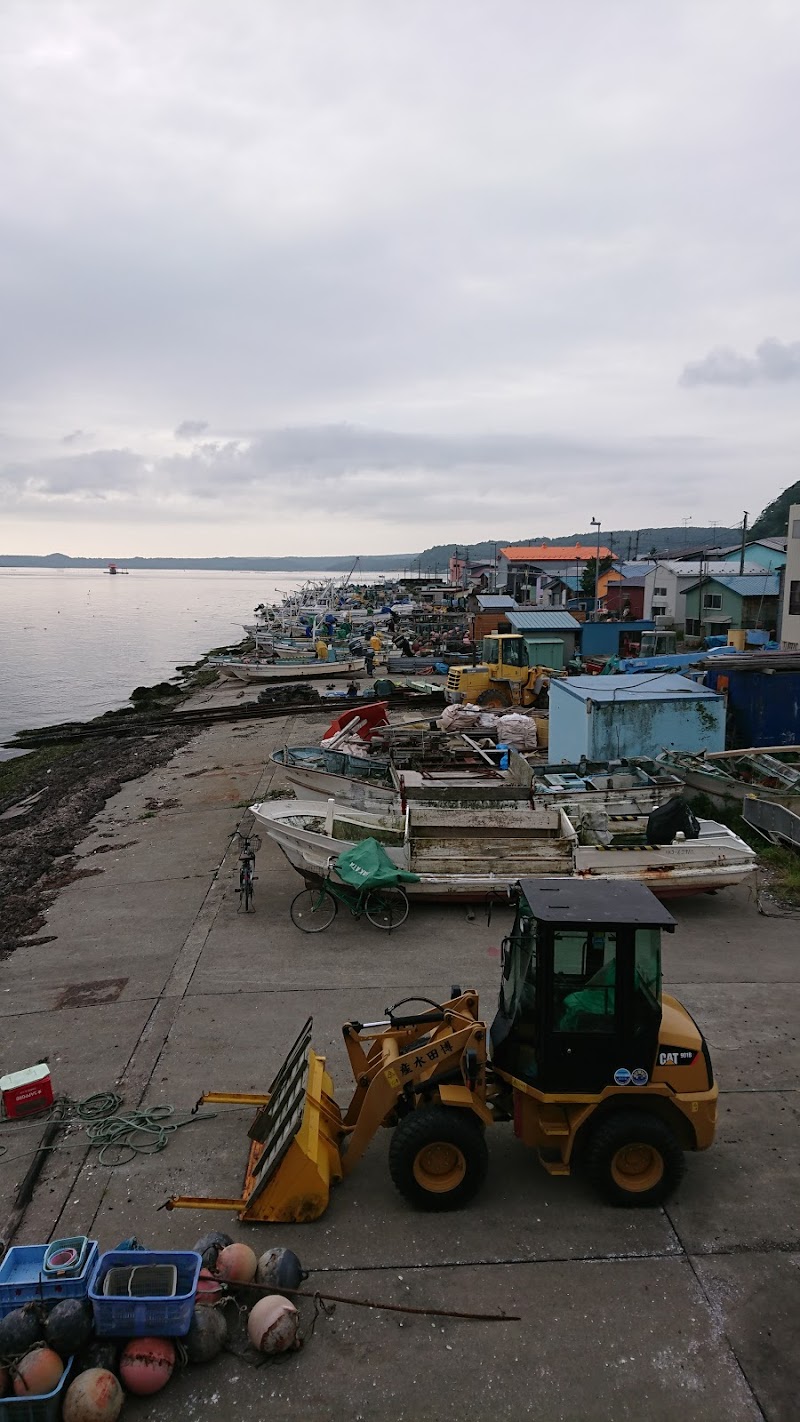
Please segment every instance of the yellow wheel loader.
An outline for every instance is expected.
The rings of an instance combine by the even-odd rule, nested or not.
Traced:
[[[324,1062],[311,1048],[311,1020],[307,1022],[267,1093],[259,1096],[207,1093],[201,1101],[257,1105],[242,1198],[176,1197],[167,1206],[236,1209],[243,1220],[298,1221],[317,1219],[327,1207],[331,1183],[349,1176],[380,1126],[392,1128],[388,1167],[396,1187],[414,1206],[435,1211],[466,1205],[484,1183],[488,1165],[486,1127],[508,1121],[523,1144],[532,1147],[550,1175],[568,1175],[579,1162],[601,1195],[616,1206],[657,1205],[682,1179],[685,1151],[710,1147],[716,1124],[717,1091],[706,1041],[686,1009],[661,988],[661,932],[674,930],[674,919],[647,888],[636,883],[546,878],[520,881],[514,927],[503,943],[500,1001],[490,1030],[479,1015],[477,993],[454,987],[445,1003],[414,999],[395,1005],[380,1022],[347,1022],[342,1030],[356,1085],[347,1110],[339,1109]]]
[[[548,666],[530,666],[528,645],[520,634],[503,634],[484,637],[483,642],[483,660],[480,664],[450,667],[445,687],[445,700],[452,704],[469,703],[497,709],[516,707],[527,708],[545,703],[550,679],[553,673]]]

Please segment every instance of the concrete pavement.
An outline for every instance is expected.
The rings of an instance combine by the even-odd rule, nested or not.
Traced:
[[[339,1307],[319,1317],[303,1353],[257,1371],[232,1356],[177,1377],[162,1396],[125,1405],[131,1418],[419,1419],[490,1415],[506,1418],[675,1420],[795,1419],[800,1372],[793,1340],[800,1274],[797,920],[762,918],[746,889],[677,904],[678,931],[665,941],[664,979],[708,1034],[721,1091],[719,1140],[711,1152],[690,1158],[685,1182],[666,1209],[626,1213],[600,1204],[580,1178],[550,1179],[505,1127],[491,1131],[488,1184],[469,1210],[436,1218],[411,1211],[390,1185],[383,1134],[316,1225],[246,1227],[227,1215],[155,1210],[170,1194],[238,1194],[246,1157],[248,1113],[230,1107],[177,1133],[163,1153],[115,1170],[100,1168],[70,1136],[41,1179],[17,1242],[87,1231],[107,1249],[132,1232],[154,1247],[188,1246],[208,1228],[223,1228],[261,1250],[279,1242],[296,1249],[319,1289],[418,1306],[520,1312],[520,1323],[470,1323]],[[325,1052],[342,1102],[351,1087],[339,1027],[349,1017],[377,1018],[388,1004],[413,993],[440,998],[454,980],[479,989],[485,1015],[494,1013],[501,941],[510,916],[451,906],[413,907],[407,925],[391,937],[342,913],[325,935],[304,936],[291,925],[287,909],[301,882],[268,840],[257,857],[256,913],[238,915],[231,833],[250,803],[276,787],[271,748],[320,736],[325,719],[289,719],[252,726],[214,727],[107,804],[78,853],[92,873],[62,890],[41,933],[56,941],[20,950],[0,968],[4,1071],[49,1059],[58,1091],[80,1096],[121,1083],[127,1104],[169,1102],[188,1109],[203,1089],[264,1090],[305,1016],[315,1014],[314,1045]],[[24,1127],[0,1162],[0,1179],[7,1202],[38,1132]],[[302,1307],[307,1332],[315,1310]]]

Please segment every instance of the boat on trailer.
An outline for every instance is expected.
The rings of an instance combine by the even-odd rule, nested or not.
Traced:
[[[713,891],[746,881],[755,871],[755,851],[725,826],[709,820],[696,821],[682,800],[669,801],[646,817],[591,808],[579,813],[573,806],[466,808],[450,802],[435,806],[407,803],[404,814],[374,814],[329,802],[290,800],[254,803],[250,808],[261,829],[277,843],[292,866],[309,882],[325,875],[334,858],[367,836],[379,840],[396,866],[420,876],[405,887],[410,896],[428,899],[482,901],[507,892],[520,877],[539,875],[637,881],[648,885],[659,898]],[[673,814],[691,827],[692,839],[675,832],[670,842],[653,843],[650,828],[653,817]]]

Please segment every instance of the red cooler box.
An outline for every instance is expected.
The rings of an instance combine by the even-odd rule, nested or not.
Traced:
[[[3,1076],[0,1080],[0,1091],[6,1118],[15,1119],[43,1111],[53,1104],[53,1091],[48,1064],[42,1063],[27,1069]]]

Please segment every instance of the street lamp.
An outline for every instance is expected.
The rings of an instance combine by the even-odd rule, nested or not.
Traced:
[[[597,530],[597,546],[596,557],[595,580],[595,616],[599,615],[600,600],[599,593],[599,585],[600,571],[599,567],[600,561],[600,534],[601,522],[593,517],[590,521],[591,526],[596,526]]]

